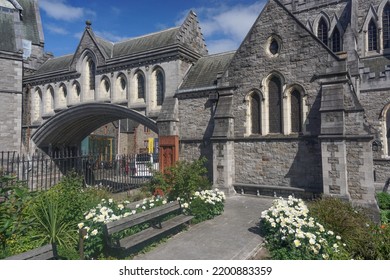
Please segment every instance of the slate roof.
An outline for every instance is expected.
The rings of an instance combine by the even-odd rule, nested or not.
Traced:
[[[34,44],[40,44],[39,30],[38,21],[34,4],[34,1],[28,0],[18,0],[19,4],[23,7],[23,16],[22,27],[23,37],[24,39],[29,40]]]
[[[16,50],[16,39],[15,34],[14,23],[13,14],[9,13],[10,14],[2,13],[0,17],[0,27],[1,25],[0,32],[0,51],[6,51],[15,52]]]
[[[0,7],[4,7],[10,9],[15,9],[14,5],[13,5],[7,0],[0,0]]]
[[[167,46],[172,45],[178,42],[177,38],[180,27],[176,27],[159,32],[150,34],[140,37],[135,38],[120,42],[114,44],[113,51],[113,57],[119,57],[137,53],[149,51],[154,49],[161,48]]]
[[[177,27],[158,32],[116,43],[110,42],[100,37],[95,36],[96,42],[108,58],[114,58],[149,51],[178,43],[177,37],[180,28]],[[34,75],[44,74],[68,69],[72,61],[74,54],[68,55],[50,59],[43,64]]]
[[[95,36],[97,43],[105,53],[107,56],[107,57],[111,58],[112,56],[113,48],[114,44],[113,43],[106,40],[100,37],[96,36]]]
[[[48,59],[38,70],[35,74],[41,74],[46,73],[55,72],[63,70],[68,70],[71,63],[74,55],[70,54],[71,55],[62,56]]]
[[[216,86],[217,75],[224,72],[227,68],[233,57],[236,52],[228,52],[219,54],[211,55],[200,58],[188,73],[179,89],[179,90],[184,90],[204,88]]]

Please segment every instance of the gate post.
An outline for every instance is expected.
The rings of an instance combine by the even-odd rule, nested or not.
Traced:
[[[160,171],[164,173],[166,168],[167,168],[174,165],[179,159],[179,137],[176,135],[172,136],[159,136],[159,167]]]

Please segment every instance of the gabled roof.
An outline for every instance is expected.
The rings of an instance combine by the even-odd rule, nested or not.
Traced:
[[[99,46],[100,47],[102,51],[104,51],[107,56],[108,57],[112,57],[113,48],[114,44],[113,43],[106,40],[97,36],[95,36],[96,41]]]
[[[170,29],[158,32],[135,38],[120,42],[114,44],[112,57],[114,58],[147,51],[172,45],[178,42],[177,35],[178,35],[179,27],[175,27]]]
[[[57,72],[64,70],[68,70],[73,58],[73,54],[70,55],[68,55],[49,59],[36,71],[35,75],[40,75],[38,74]]]
[[[98,56],[96,65],[101,66],[105,64],[114,63],[116,59],[142,57],[158,54],[159,51],[169,51],[177,52],[182,51],[186,53],[195,60],[202,55],[207,55],[207,50],[196,14],[191,11],[181,26],[176,27],[134,38],[114,43],[104,39],[95,35],[91,27],[91,23],[88,23],[78,46],[71,60],[71,56],[61,57],[57,59],[51,59],[46,63],[35,73],[31,76],[49,74],[53,72],[59,72],[67,67],[71,71],[76,69],[76,62],[79,58],[82,52],[87,48]]]
[[[41,42],[40,34],[39,33],[39,29],[41,28],[40,23],[40,19],[37,17],[39,16],[35,1],[27,0],[18,0],[19,4],[23,7],[23,13],[22,30],[23,38],[27,40],[29,40],[34,44],[40,44]]]
[[[0,17],[0,27],[1,25],[0,32],[0,51],[8,51],[13,52],[17,51],[16,48],[16,40],[15,29],[14,18],[13,14],[9,14],[3,13]]]
[[[6,0],[0,0],[0,7],[4,7],[10,9],[14,9],[16,8],[10,1]]]
[[[23,10],[22,6],[17,2],[19,1],[13,0],[9,0],[7,1],[11,2],[14,7],[19,10]]]
[[[226,70],[233,57],[236,52],[228,52],[219,54],[211,55],[200,58],[188,73],[178,91],[185,90],[207,88],[216,86],[217,76],[222,73]]]

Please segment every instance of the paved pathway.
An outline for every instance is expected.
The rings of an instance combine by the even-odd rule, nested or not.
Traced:
[[[181,232],[151,251],[145,254],[138,255],[135,259],[140,260],[227,260],[243,260],[248,259],[256,253],[263,240],[258,233],[258,224],[262,211],[269,208],[271,205],[273,198],[269,198],[250,196],[235,195],[227,198],[225,205],[225,210],[223,214],[213,219],[192,226],[186,231]]]

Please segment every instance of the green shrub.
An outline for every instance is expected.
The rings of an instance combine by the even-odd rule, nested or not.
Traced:
[[[379,208],[385,210],[390,210],[390,194],[385,192],[381,192],[376,194]]]
[[[6,184],[6,185],[0,188],[0,196],[5,198],[4,202],[0,203],[0,245],[4,251],[6,248],[8,239],[14,236],[21,236],[30,230],[31,218],[25,215],[25,210],[35,195],[34,193],[29,192],[28,188],[19,182],[14,179],[16,178],[9,176],[0,176],[0,182]]]
[[[390,224],[390,210],[380,210],[381,223],[384,224]]]
[[[106,190],[96,187],[84,187],[83,177],[71,172],[64,176],[58,184],[54,186],[47,191],[39,193],[38,200],[34,202],[40,204],[40,200],[48,200],[52,202],[60,209],[63,221],[72,224],[75,228],[79,221],[83,219],[83,214],[98,203],[104,198],[108,198],[109,194]]]
[[[33,226],[35,233],[34,237],[39,240],[41,246],[46,244],[53,243],[66,248],[70,248],[76,244],[77,240],[77,231],[74,225],[75,221],[69,221],[67,215],[66,209],[60,207],[58,197],[47,195],[39,197],[35,202],[34,206],[31,210],[35,219]]]
[[[167,168],[164,173],[159,172],[155,172],[149,184],[147,184],[151,193],[161,196],[166,195],[169,200],[175,200],[179,197],[189,201],[191,196],[197,191],[210,189],[211,184],[206,175],[208,170],[205,166],[206,161],[205,157],[190,163],[189,162],[181,161],[177,162],[174,166]]]
[[[9,237],[6,241],[6,245],[4,251],[1,251],[0,256],[0,258],[4,258],[13,255],[19,254],[36,248],[40,246],[40,241],[34,238],[32,234],[25,235],[21,235],[13,234],[13,235]]]
[[[378,248],[381,247],[382,240],[388,238],[387,236],[379,235],[378,226],[371,221],[364,210],[364,209],[354,207],[348,202],[335,198],[324,198],[309,204],[309,208],[313,216],[326,227],[333,231],[337,234],[341,236],[346,244],[346,248],[353,259],[364,259],[371,260],[382,259],[382,254]]]

